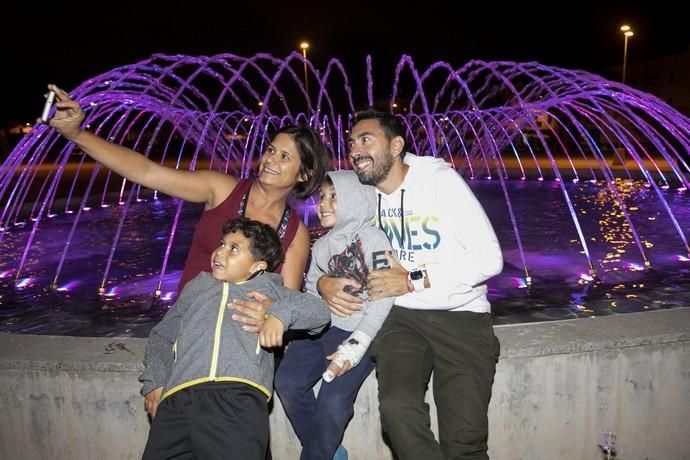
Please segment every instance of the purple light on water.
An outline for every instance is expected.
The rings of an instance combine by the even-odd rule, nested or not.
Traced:
[[[70,291],[82,283],[78,282],[80,281],[72,281],[68,283],[61,286],[57,288],[57,291],[64,292]]]
[[[31,276],[26,278],[20,279],[16,284],[16,288],[19,289],[23,289],[31,285],[34,280]]]
[[[677,255],[676,257],[678,261],[683,262],[690,262],[690,258],[686,256],[681,255]]]
[[[512,277],[511,280],[516,288],[522,289],[523,288],[527,288],[528,286],[525,279],[524,278],[516,277]]]
[[[15,272],[15,270],[8,270],[0,272],[0,279],[8,278],[8,277],[12,276]]]
[[[119,291],[118,287],[111,287],[103,294],[105,298],[106,297],[115,297],[118,295]]]
[[[174,291],[169,291],[167,292],[166,292],[161,296],[161,300],[166,301],[171,301],[175,293]]]
[[[626,268],[632,271],[642,271],[646,269],[641,265],[634,263],[628,263],[626,266]]]
[[[590,282],[594,281],[594,278],[589,274],[585,273],[581,273],[580,276],[580,280],[586,282]]]

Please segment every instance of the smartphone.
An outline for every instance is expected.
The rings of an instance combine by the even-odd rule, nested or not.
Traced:
[[[47,123],[50,110],[55,100],[56,93],[53,91],[49,91],[46,96],[46,101],[44,105],[41,117],[41,121],[45,123]]]

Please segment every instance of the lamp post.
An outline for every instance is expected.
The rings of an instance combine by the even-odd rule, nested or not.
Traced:
[[[624,52],[623,56],[622,79],[622,83],[625,84],[626,76],[627,59],[628,39],[634,35],[633,31],[631,29],[629,25],[624,25],[619,28],[624,33]]]
[[[299,44],[302,51],[303,56],[304,76],[305,91],[307,98],[308,106],[310,106],[309,101],[308,75],[307,66],[307,50],[310,46],[308,42],[303,42]]]

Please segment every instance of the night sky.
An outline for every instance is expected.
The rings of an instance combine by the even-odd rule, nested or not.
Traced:
[[[0,50],[4,82],[3,101],[0,105],[0,122],[33,120],[40,111],[45,84],[52,81],[70,90],[85,79],[121,65],[136,62],[155,53],[210,55],[227,52],[247,56],[263,51],[281,57],[297,49],[301,40],[310,41],[309,59],[321,68],[332,57],[342,59],[351,74],[363,71],[366,54],[372,54],[375,72],[385,72],[391,79],[394,66],[403,54],[411,55],[420,69],[440,59],[458,67],[471,59],[532,61],[606,74],[606,69],[622,62],[623,38],[618,26],[626,22],[636,31],[629,48],[629,61],[680,52],[690,44],[690,27],[686,16],[669,1],[514,1],[510,2],[445,0],[456,6],[442,6],[439,0],[418,0],[414,4],[405,2],[271,1],[252,0],[246,3],[210,1],[183,2],[177,1],[142,0],[138,2],[77,2],[54,2],[52,9],[30,2],[15,1],[3,5]]]

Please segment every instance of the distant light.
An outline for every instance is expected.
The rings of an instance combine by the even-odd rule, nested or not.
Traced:
[[[14,270],[6,270],[8,271],[4,271],[0,272],[0,279],[6,278],[11,276],[14,272]]]
[[[690,262],[690,258],[682,255],[677,255],[676,257],[678,261],[685,262]],[[2,277],[1,275],[0,277]]]
[[[171,301],[174,295],[174,291],[169,291],[171,292],[166,292],[161,296],[161,300],[166,301]]]
[[[308,49],[310,46],[308,42],[303,42],[301,43],[300,44],[300,48],[304,50]]]
[[[631,27],[628,25],[622,25],[620,28],[621,31],[625,32],[630,31]]]

